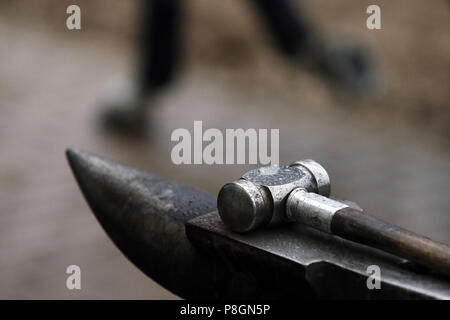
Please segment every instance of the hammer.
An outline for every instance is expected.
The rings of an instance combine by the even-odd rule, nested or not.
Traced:
[[[275,226],[290,222],[299,222],[319,230],[356,242],[376,248],[407,259],[446,275],[450,277],[450,247],[404,229],[365,214],[355,206],[329,198],[331,189],[329,176],[325,169],[318,163],[312,160],[295,161],[289,166],[280,166],[276,165],[255,169],[244,174],[239,180],[225,184],[221,189],[218,195],[218,212],[226,227],[235,232],[244,233],[263,226]]]

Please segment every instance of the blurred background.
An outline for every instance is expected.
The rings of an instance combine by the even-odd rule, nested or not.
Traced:
[[[323,164],[332,178],[332,193],[337,197],[353,200],[369,213],[442,242],[450,243],[450,204],[449,119],[450,23],[449,2],[444,0],[350,1],[314,0],[293,1],[323,34],[353,39],[372,52],[377,59],[381,92],[370,99],[353,98],[341,95],[319,77],[301,68],[295,67],[275,50],[254,10],[243,0],[218,1],[188,0],[184,2],[182,67],[170,87],[150,103],[149,134],[139,138],[106,132],[99,126],[98,119],[105,101],[129,84],[134,75],[139,2],[114,0],[1,0],[0,8],[0,298],[37,299],[169,299],[177,297],[146,277],[124,257],[103,232],[80,193],[64,156],[65,148],[76,147],[189,184],[215,194],[225,182],[235,179],[253,166],[231,165],[172,165],[170,154],[173,144],[169,136],[175,128],[193,129],[193,120],[203,120],[203,128],[280,128],[280,163],[287,164],[298,159],[311,158]],[[71,3],[81,6],[82,31],[71,31],[66,28],[66,9]],[[82,273],[82,290],[66,290],[66,267],[72,264],[80,265]],[[381,30],[368,30],[366,8],[373,3],[381,7]]]

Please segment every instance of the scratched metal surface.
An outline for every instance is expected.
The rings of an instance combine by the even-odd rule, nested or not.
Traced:
[[[213,246],[215,250],[223,251],[226,256],[229,252],[246,251],[245,247],[261,249],[259,252],[248,254],[270,254],[297,263],[299,274],[304,269],[306,280],[318,297],[335,298],[348,298],[352,297],[377,299],[396,298],[410,298],[427,297],[441,299],[450,299],[450,284],[449,280],[439,276],[433,275],[407,269],[404,264],[405,260],[377,250],[298,224],[269,229],[259,230],[244,235],[231,232],[226,229],[217,213],[213,212],[190,220],[187,225],[187,234],[196,246],[201,247]],[[382,290],[368,290],[366,285],[367,275],[366,270],[369,265],[377,265],[381,268]],[[215,247],[215,241],[222,244]],[[324,281],[329,281],[328,285]]]

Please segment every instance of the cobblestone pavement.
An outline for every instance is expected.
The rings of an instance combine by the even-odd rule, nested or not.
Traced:
[[[450,162],[448,146],[428,138],[427,134],[361,120],[348,111],[329,108],[324,99],[317,99],[305,83],[305,98],[301,102],[292,97],[280,97],[270,90],[254,90],[249,95],[245,89],[237,89],[232,75],[199,68],[188,68],[172,90],[152,102],[156,105],[150,121],[152,128],[148,138],[139,140],[109,135],[101,131],[95,123],[105,91],[112,79],[122,82],[126,81],[129,52],[119,47],[105,45],[98,46],[92,41],[59,38],[37,30],[24,29],[0,22],[0,38],[5,45],[0,46],[0,151],[0,298],[174,298],[174,296],[140,273],[113,245],[94,218],[77,187],[64,157],[65,147],[77,147],[199,187],[215,194],[223,183],[235,179],[251,166],[175,166],[170,163],[170,132],[177,127],[192,128],[194,120],[203,120],[205,128],[280,128],[280,159],[284,164],[303,158],[311,158],[323,163],[331,175],[334,195],[358,202],[368,213],[450,244],[449,187]],[[65,267],[75,263],[82,268],[82,290],[74,292],[65,288]],[[303,108],[304,104],[312,104],[315,108]]]

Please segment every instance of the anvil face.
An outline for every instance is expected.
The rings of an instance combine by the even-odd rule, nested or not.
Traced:
[[[67,151],[67,157],[82,191],[95,215],[106,232],[128,259],[150,277],[182,298],[277,299],[304,299],[335,298],[382,299],[429,298],[450,299],[450,283],[447,279],[408,268],[405,260],[301,225],[293,225],[257,231],[246,235],[235,234],[225,228],[216,211],[216,198],[208,193],[80,151]],[[382,290],[369,290],[366,285],[367,275],[366,270],[369,265],[379,265],[382,271]]]

